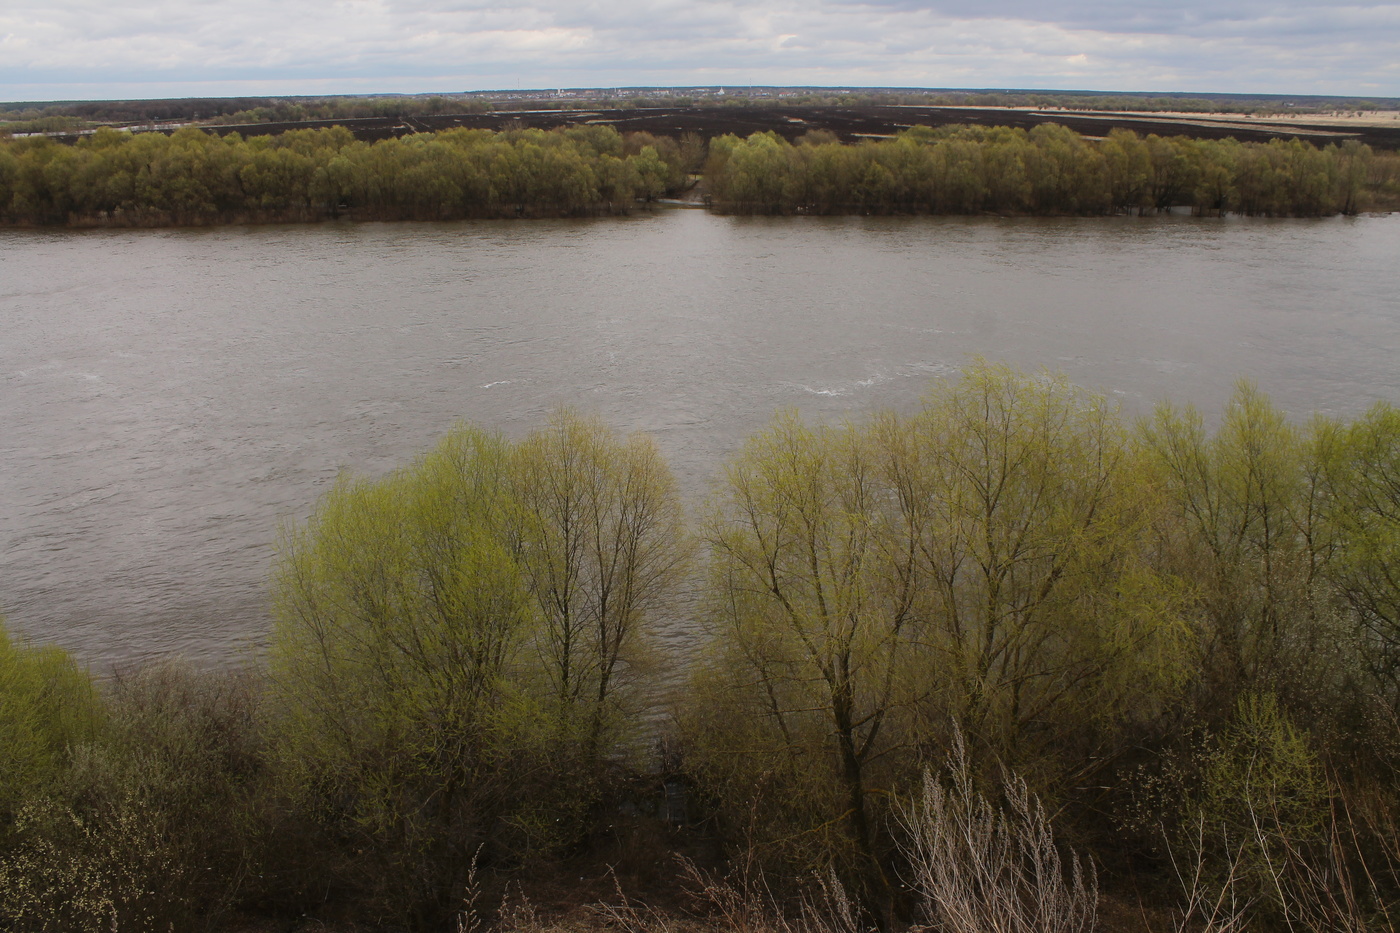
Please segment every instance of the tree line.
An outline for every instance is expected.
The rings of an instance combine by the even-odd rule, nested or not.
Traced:
[[[1201,214],[1320,216],[1400,206],[1400,157],[1351,142],[1320,148],[1297,140],[1247,143],[1147,136],[1116,129],[1103,140],[1088,139],[1055,124],[1035,128],[915,127],[892,138],[847,145],[818,130],[792,144],[773,133],[674,140],[596,124],[553,130],[449,130],[369,143],[357,141],[343,128],[296,130],[273,136],[213,136],[197,128],[133,135],[104,128],[69,145],[41,137],[0,140],[0,223],[16,225],[98,225],[129,226],[304,221],[341,217],[380,220],[573,215],[626,212],[639,203],[688,190],[702,172],[701,189],[713,209],[734,213],[883,213],[1097,215],[1188,207]]]
[[[1117,129],[1101,140],[1092,140],[1056,124],[1043,124],[1029,131],[1004,127],[915,127],[891,139],[844,146],[818,130],[791,144],[772,133],[713,139],[705,170],[716,208],[734,213],[882,213],[1095,215],[1149,212],[1184,206],[1205,215],[1314,216],[1350,213],[1400,201],[1400,156],[1376,153],[1355,141],[1321,148],[1296,140],[1246,143],[1148,135]]]
[[[156,100],[0,104],[0,132],[18,133],[146,123],[172,121],[210,125],[236,123],[287,122],[375,117],[407,117],[491,110],[491,101],[476,96],[396,95],[392,96],[351,96],[268,98],[188,98]]]
[[[1132,423],[1104,398],[1053,378],[981,363],[931,389],[918,410],[824,426],[784,412],[736,452],[699,517],[686,522],[672,475],[650,439],[565,410],[519,442],[463,425],[410,464],[382,478],[342,477],[306,521],[283,532],[272,586],[275,629],[264,669],[217,676],[157,665],[98,683],[60,652],[0,637],[0,922],[12,930],[227,929],[237,916],[347,918],[385,929],[474,929],[485,876],[498,903],[525,879],[605,871],[653,880],[631,897],[658,896],[657,863],[708,847],[713,872],[734,869],[750,899],[721,886],[712,900],[720,929],[892,930],[911,922],[953,930],[1094,930],[1095,882],[1134,890],[1178,930],[1392,929],[1400,890],[1394,822],[1400,809],[1400,410],[1383,403],[1357,419],[1291,423],[1249,384],[1241,384],[1211,431],[1199,411],[1167,405]],[[837,891],[830,923],[782,926],[778,891]],[[684,665],[659,648],[665,629],[693,623],[706,634]],[[689,789],[686,815],[666,812],[676,787]]]
[[[0,221],[15,224],[103,224],[133,226],[312,220],[349,215],[363,219],[441,219],[531,215],[563,215],[621,211],[680,186],[685,176],[682,148],[673,140],[637,133],[624,136],[610,127],[577,126],[554,132],[525,129],[503,132],[460,129],[369,143],[359,142],[343,127],[301,130],[244,139],[236,133],[221,137],[190,127],[171,134],[131,134],[104,129],[69,146],[41,137],[0,141]]]

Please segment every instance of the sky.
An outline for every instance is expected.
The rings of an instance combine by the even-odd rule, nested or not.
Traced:
[[[442,92],[526,88],[641,86],[778,85],[1081,89],[1400,97],[1400,2],[1332,5],[1304,0],[873,0],[538,0],[511,3],[473,0],[0,0],[0,101]]]

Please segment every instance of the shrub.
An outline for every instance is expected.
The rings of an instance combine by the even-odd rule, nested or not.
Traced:
[[[232,904],[249,872],[247,832],[237,816],[244,811],[244,790],[258,771],[251,692],[238,679],[192,673],[170,666],[155,666],[116,679],[108,686],[103,724],[88,740],[69,747],[63,767],[32,792],[16,818],[10,849],[0,857],[0,915],[12,930],[80,931],[188,929],[215,921]]]

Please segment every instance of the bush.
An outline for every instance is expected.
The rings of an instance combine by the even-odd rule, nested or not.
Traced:
[[[9,850],[0,857],[0,913],[10,930],[80,931],[189,929],[213,922],[232,905],[249,875],[248,829],[241,821],[247,788],[258,773],[251,690],[239,679],[199,675],[167,665],[116,678],[108,687],[103,725],[86,741],[70,746],[63,767],[33,791],[18,813]]]
[[[98,704],[91,680],[64,651],[54,648],[39,648],[11,639],[0,616],[0,749],[5,749],[0,758],[0,845],[6,823],[29,796],[53,780],[63,767],[67,749],[90,738],[98,724]]]

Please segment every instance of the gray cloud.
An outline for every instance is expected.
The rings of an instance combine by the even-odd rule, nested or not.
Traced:
[[[1327,5],[1311,0],[1223,0],[1216,2],[1165,0],[1045,0],[989,0],[983,3],[976,0],[868,0],[854,5],[914,12],[920,11],[956,19],[1002,19],[1055,24],[1067,28],[1113,33],[1142,33],[1208,37],[1216,35],[1245,35],[1259,38],[1305,30],[1313,33],[1379,26],[1395,29],[1400,23],[1400,3]]]
[[[116,7],[95,0],[9,0],[0,10],[0,99],[35,99],[88,96],[461,90],[488,87],[641,84],[770,84],[1065,87],[1119,90],[1205,90],[1399,95],[1400,3],[1330,6],[1300,0],[1193,2],[1082,0],[863,0],[655,0],[533,0],[520,4],[459,0],[130,0]]]

